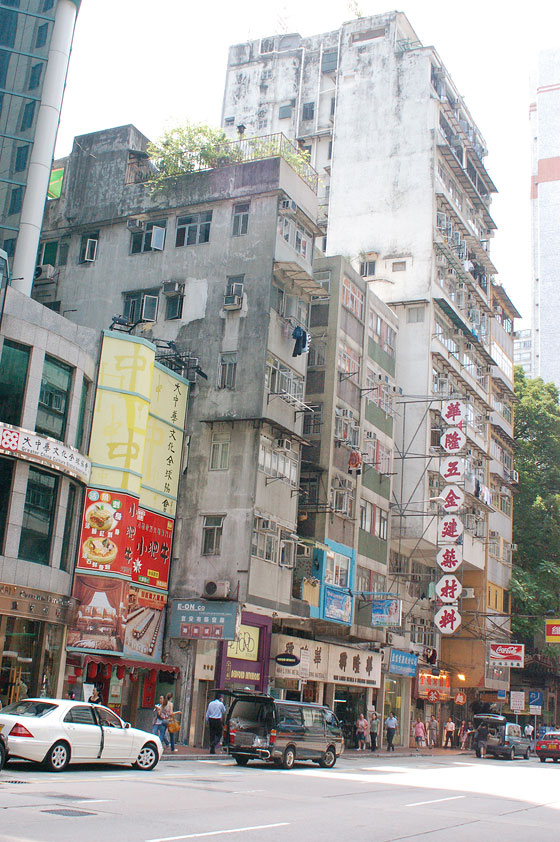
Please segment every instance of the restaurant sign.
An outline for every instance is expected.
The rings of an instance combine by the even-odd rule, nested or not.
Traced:
[[[72,477],[85,484],[89,481],[91,470],[91,462],[77,450],[53,438],[35,433],[18,427],[0,423],[0,454],[23,459],[63,473]]]
[[[169,617],[169,634],[170,638],[197,639],[231,640],[235,639],[239,604],[235,602],[228,602],[197,599],[172,599]]]

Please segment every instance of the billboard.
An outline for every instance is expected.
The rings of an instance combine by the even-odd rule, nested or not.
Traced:
[[[352,620],[352,598],[347,590],[336,587],[325,585],[324,608],[324,618],[338,621],[342,623],[351,624]]]
[[[132,565],[133,541],[136,525],[136,499],[128,494],[89,487],[86,492],[76,566],[77,570],[100,574],[123,577],[129,581],[131,577]]]
[[[505,644],[491,643],[489,646],[489,666],[496,666],[514,668],[524,668],[524,645],[515,643]]]
[[[238,603],[198,599],[174,599],[171,604],[169,632],[170,637],[188,639],[209,639],[232,640],[236,637],[236,632],[238,616]]]
[[[386,627],[393,626],[400,626],[402,621],[402,600],[395,598],[376,598],[374,597],[372,601],[372,618],[371,620],[372,626],[382,626]]]

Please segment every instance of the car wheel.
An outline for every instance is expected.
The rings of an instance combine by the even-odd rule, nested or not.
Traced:
[[[546,761],[546,757],[542,756],[540,756],[539,759],[541,763],[544,763]]]
[[[506,758],[512,761],[515,759],[515,748],[512,746]]]
[[[62,772],[67,767],[70,760],[70,749],[68,744],[62,740],[54,744],[49,750],[43,762],[43,764],[48,771],[55,772]]]
[[[5,748],[3,744],[1,742],[0,745],[0,770],[2,770],[6,762],[7,758],[7,753]]]
[[[282,760],[282,767],[289,770],[293,768],[295,761],[295,749],[290,746],[285,749]]]
[[[246,766],[248,763],[249,759],[247,756],[235,755],[234,756],[235,762],[240,766]]]
[[[336,760],[336,754],[334,748],[330,745],[326,750],[321,757],[319,761],[319,765],[324,768],[331,768],[335,766]]]
[[[554,763],[558,762],[558,758],[553,758],[553,762],[556,762]]]
[[[133,765],[134,768],[144,771],[150,771],[157,765],[159,758],[156,746],[150,742],[144,745],[140,751],[136,761]]]

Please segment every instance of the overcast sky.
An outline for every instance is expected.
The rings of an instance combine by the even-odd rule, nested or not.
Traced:
[[[305,36],[334,29],[353,16],[356,5],[364,16],[390,11],[390,4],[376,0],[355,0],[353,8],[347,0],[268,0],[250,0],[197,2],[181,0],[82,0],[76,31],[57,146],[57,157],[70,153],[73,136],[131,122],[147,136],[155,138],[166,124],[188,119],[219,125],[228,45],[281,32],[297,32]],[[499,191],[491,212],[499,228],[491,251],[500,273],[499,278],[524,316],[529,317],[530,297],[530,218],[529,195],[530,169],[528,108],[530,101],[530,77],[534,74],[538,50],[559,45],[560,4],[551,0],[533,0],[529,3],[500,0],[445,0],[411,0],[399,8],[406,13],[424,46],[434,45],[487,142],[489,153],[485,163]]]

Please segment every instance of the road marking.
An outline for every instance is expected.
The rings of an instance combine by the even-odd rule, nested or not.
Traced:
[[[75,803],[85,803],[89,804],[98,803],[105,803],[110,801],[114,799],[93,799],[85,798],[87,799],[83,799],[75,801]]]
[[[181,840],[213,836],[225,834],[230,834],[275,828],[289,825],[291,823],[283,822],[281,823],[277,823],[265,825],[244,827],[240,828],[211,831],[192,834],[158,838],[147,840],[145,842],[173,842],[176,840]]]
[[[465,798],[467,796],[461,795],[459,796],[455,796],[443,798],[436,799],[427,801],[417,802],[405,805],[408,807],[420,806],[423,805],[448,801],[452,800],[456,800]]]

